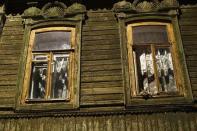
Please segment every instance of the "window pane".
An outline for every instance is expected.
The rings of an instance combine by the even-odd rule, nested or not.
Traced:
[[[52,72],[52,87],[51,98],[60,99],[66,99],[68,96],[67,92],[68,90],[68,71],[69,55],[67,54],[55,54],[54,57]]]
[[[167,48],[163,47],[164,48],[160,47],[157,47],[156,50],[156,61],[158,74],[160,86],[161,89],[159,90],[166,92],[175,92],[177,90],[176,87],[174,76],[174,71],[172,61],[172,57],[170,51],[170,49],[166,47]]]
[[[32,99],[36,98],[43,99],[45,95],[46,84],[47,76],[47,63],[43,62],[41,63],[32,63],[31,79],[30,89],[29,94],[29,98]]]
[[[166,30],[166,26],[164,25],[146,25],[142,26],[134,26],[133,29],[133,38],[132,36],[134,44],[165,44],[169,43],[168,40],[167,32]]]
[[[70,38],[71,32],[59,31],[50,31],[52,32],[48,32],[36,33],[35,38],[34,44],[33,51],[44,51],[61,50],[70,49]]]
[[[39,61],[41,62],[44,61],[48,61],[48,56],[47,55],[37,54],[33,54],[32,59],[34,61],[40,62]]]
[[[156,81],[154,75],[154,71],[152,55],[150,47],[146,46],[147,47],[141,47],[135,48],[135,52],[137,65],[137,69],[138,81],[137,79],[139,89],[139,93],[143,91],[146,91],[153,94],[157,93]]]

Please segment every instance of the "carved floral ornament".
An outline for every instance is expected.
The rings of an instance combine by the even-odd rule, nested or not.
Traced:
[[[84,5],[77,3],[75,3],[68,7],[63,3],[61,2],[56,1],[52,3],[48,3],[43,6],[42,9],[40,9],[35,6],[30,7],[24,11],[23,16],[23,17],[27,18],[38,17],[50,18],[63,17],[70,15],[73,15],[82,14],[86,12],[86,7]]]
[[[116,12],[150,12],[162,10],[173,8],[175,8],[179,6],[179,4],[177,0],[130,0],[131,2],[124,0],[114,4],[113,9]]]

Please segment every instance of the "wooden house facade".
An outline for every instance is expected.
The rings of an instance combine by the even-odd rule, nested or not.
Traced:
[[[197,131],[197,79],[197,45],[195,41],[197,41],[197,2],[180,0],[126,0],[120,1],[118,0],[102,2],[97,0],[68,1],[64,0],[55,1],[51,0],[22,0],[18,1],[8,0],[4,0],[0,2],[0,131]]]

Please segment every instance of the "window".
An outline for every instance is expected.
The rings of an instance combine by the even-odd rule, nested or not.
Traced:
[[[47,28],[44,28],[32,30],[30,36],[30,40],[28,50],[27,61],[26,65],[24,82],[23,87],[24,87],[23,92],[23,102],[35,102],[39,101],[43,102],[52,101],[71,101],[74,83],[75,73],[75,67],[74,63],[76,58],[75,49],[76,49],[75,38],[75,28],[69,27],[51,27]]]
[[[152,22],[146,22],[142,23],[128,24],[127,29],[128,46],[127,44],[128,51],[128,59],[129,67],[130,81],[132,88],[131,93],[133,97],[137,96],[141,97],[142,96],[146,98],[151,97],[165,96],[180,95],[180,90],[178,78],[178,71],[176,65],[178,64],[176,54],[176,43],[174,37],[172,26],[170,23]]]

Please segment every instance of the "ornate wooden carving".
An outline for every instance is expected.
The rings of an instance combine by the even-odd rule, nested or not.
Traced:
[[[114,4],[113,8],[115,12],[128,11],[135,11],[135,9],[134,4],[131,3],[124,0],[125,1],[121,1]]]
[[[161,9],[172,7],[170,8],[174,7],[178,7],[179,5],[178,1],[176,0],[165,0],[161,1],[161,2],[159,6],[160,10]]]
[[[41,8],[43,9],[40,9],[35,6],[30,7],[24,11],[23,15],[21,15],[25,18],[27,18],[42,17],[47,18],[58,18],[65,17],[69,15],[75,15],[82,14],[86,12],[86,7],[84,5],[77,3],[75,3],[68,7],[63,3],[62,2],[54,1],[56,2],[51,2],[46,4]]]
[[[39,8],[35,7],[31,7],[27,9],[26,9],[23,14],[24,16],[29,17],[36,17],[41,15],[41,10]]]
[[[65,15],[73,14],[84,13],[86,12],[86,7],[84,5],[77,3],[75,3],[73,4],[66,9],[65,10],[64,14],[65,12]]]
[[[43,16],[48,18],[49,17],[63,17],[64,15],[64,9],[68,8],[67,7],[64,3],[55,1],[56,2],[50,3],[48,3],[45,5],[44,6],[42,9],[42,14]]]
[[[126,12],[130,11],[141,12],[153,12],[165,9],[169,9],[174,8],[179,6],[179,4],[177,0],[160,0],[162,1],[156,0],[152,0],[148,1],[144,0],[133,0],[130,2],[128,2],[124,0],[120,2],[114,4],[113,9],[116,12]]]
[[[144,1],[139,3],[136,5],[136,11],[141,12],[147,12],[154,11],[155,10],[157,5],[155,4],[157,3]]]

